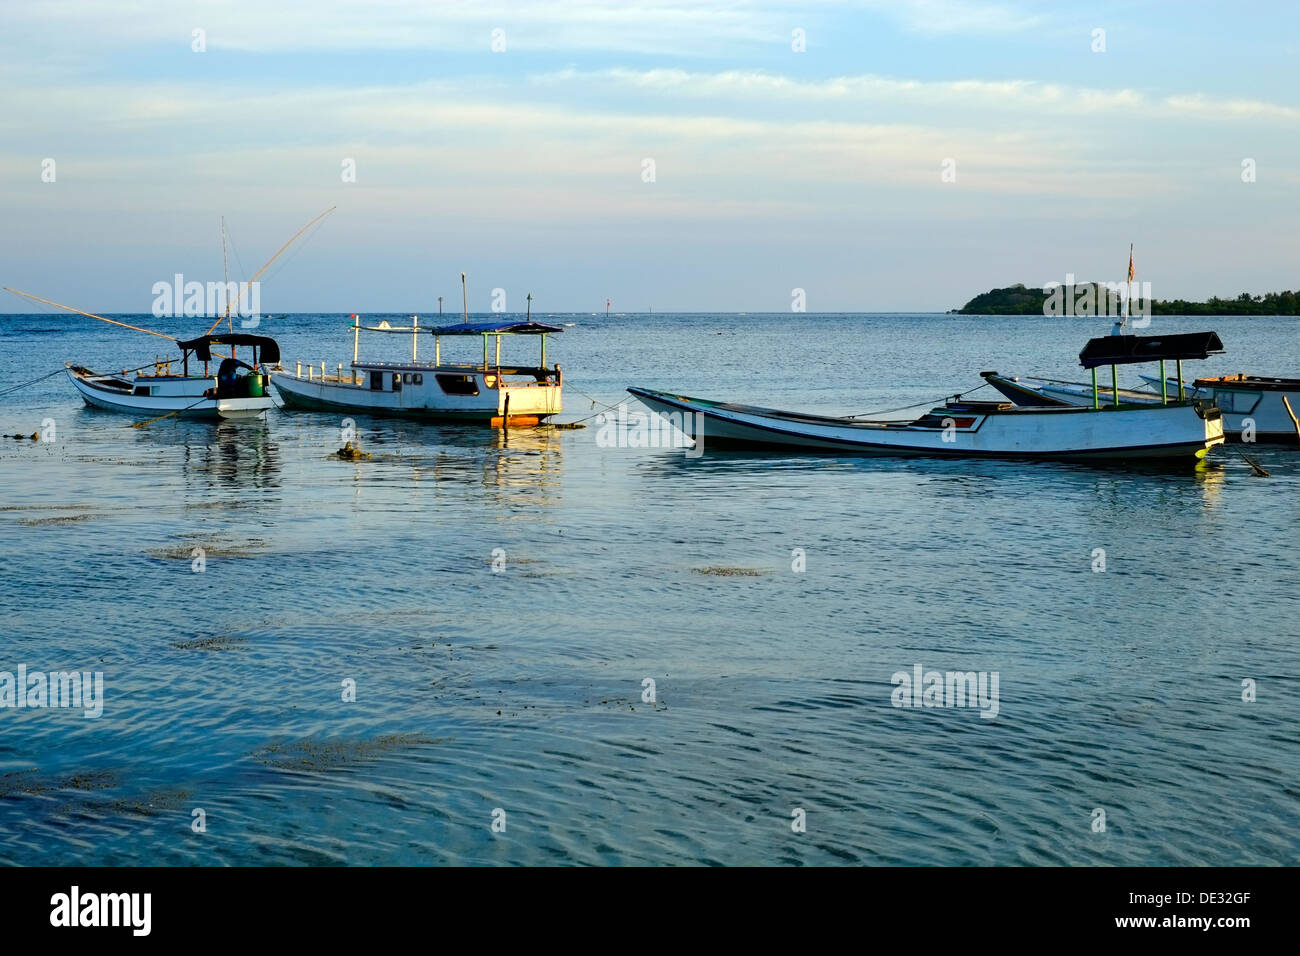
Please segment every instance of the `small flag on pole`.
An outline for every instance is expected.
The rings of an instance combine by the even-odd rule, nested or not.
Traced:
[[[1128,269],[1128,282],[1133,282],[1135,274],[1133,256],[1133,248],[1131,244],[1130,251],[1130,259]]]

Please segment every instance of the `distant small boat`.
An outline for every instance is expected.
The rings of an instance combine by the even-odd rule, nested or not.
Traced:
[[[180,376],[171,374],[172,360],[162,361],[120,375],[99,373],[79,365],[64,363],[69,378],[87,404],[98,408],[144,416],[177,413],[185,417],[236,420],[257,419],[274,405],[269,389],[267,368],[279,362],[279,346],[273,338],[239,333],[210,335],[176,343],[182,351]],[[252,363],[237,360],[237,350],[242,347],[251,349]],[[224,356],[211,352],[213,346],[230,346],[231,356]],[[203,364],[203,374],[190,374],[190,359]],[[209,371],[209,364],[215,360],[221,360],[214,374]]]

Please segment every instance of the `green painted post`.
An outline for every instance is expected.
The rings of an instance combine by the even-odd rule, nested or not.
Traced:
[[[1099,410],[1099,402],[1097,378],[1097,371],[1095,366],[1091,370],[1092,376],[1093,400],[1093,406],[1094,410]]]
[[[1179,393],[1179,401],[1185,400],[1183,377],[1182,361],[1180,358],[1177,362]]]
[[[1160,362],[1160,376],[1162,388],[1162,405],[1167,403],[1167,384],[1165,360],[1161,359]]]
[[[1120,405],[1120,398],[1118,393],[1117,376],[1117,366],[1112,364],[1112,383],[1113,405],[1117,407]]]

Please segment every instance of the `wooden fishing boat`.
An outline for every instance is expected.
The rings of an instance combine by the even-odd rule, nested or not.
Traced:
[[[1080,364],[1093,370],[1093,401],[1088,405],[1023,405],[953,399],[910,422],[824,416],[701,399],[635,387],[627,390],[692,438],[709,444],[877,454],[958,457],[1001,457],[1073,460],[1118,460],[1200,458],[1224,440],[1221,412],[1213,402],[1190,400],[1156,403],[1101,403],[1096,383],[1096,367],[1156,359],[1199,347],[1180,336],[1165,337],[1166,348],[1132,348],[1134,335],[1093,339],[1080,354]],[[1209,347],[1218,337],[1210,333],[1198,346]]]
[[[435,420],[478,422],[495,425],[535,425],[562,411],[562,373],[559,365],[546,367],[546,336],[564,331],[561,327],[517,319],[494,322],[467,322],[435,327],[420,327],[417,318],[411,326],[393,327],[385,321],[376,326],[361,326],[359,317],[353,315],[353,356],[349,367],[338,362],[331,375],[325,363],[305,366],[301,363],[272,372],[271,382],[287,408],[346,412]],[[359,356],[360,333],[410,334],[411,361],[362,361]],[[537,366],[501,364],[501,341],[504,336],[534,335],[540,338],[540,360]],[[443,337],[481,337],[483,346],[481,362],[451,363],[442,361]],[[434,361],[419,359],[421,333],[433,337]]]
[[[119,374],[98,373],[79,365],[64,363],[70,380],[88,406],[145,416],[175,413],[185,417],[234,420],[258,419],[274,404],[269,389],[268,368],[279,362],[279,346],[273,338],[239,333],[206,335],[177,343],[181,351],[181,375],[171,374],[172,361],[161,361]],[[238,348],[249,348],[251,362],[241,361],[237,356]],[[230,356],[213,353],[212,346],[230,346]],[[203,371],[191,373],[191,360],[202,363]],[[215,373],[209,366],[219,359]]]
[[[647,406],[680,426],[695,441],[703,437],[707,445],[732,445],[822,451],[911,456],[1036,458],[1066,460],[1120,460],[1203,457],[1211,447],[1224,441],[1217,409],[1193,401],[1162,406],[1122,406],[1038,408],[1021,407],[1008,402],[955,401],[941,405],[912,422],[878,421],[823,416],[700,399],[633,387],[627,390]]]
[[[1240,374],[1236,375],[1198,378],[1185,390],[1190,397],[1213,400],[1223,412],[1225,431],[1230,438],[1241,438],[1250,429],[1254,441],[1296,443],[1297,429],[1292,413],[1300,415],[1300,379]],[[1178,394],[1179,383],[1174,379],[1163,380],[1165,394]],[[1154,389],[1162,388],[1162,381],[1159,377],[1140,375]]]
[[[1292,410],[1300,414],[1300,379],[1239,374],[1230,376],[1200,377],[1189,383],[1184,380],[1181,357],[1176,359],[1178,367],[1176,376],[1154,375],[1138,373],[1151,391],[1118,388],[1118,394],[1123,402],[1133,404],[1164,404],[1171,399],[1213,401],[1222,411],[1225,435],[1231,439],[1239,439],[1248,432],[1258,442],[1280,441],[1289,443],[1297,441],[1297,428],[1283,400],[1288,402]],[[994,372],[983,372],[985,380],[1017,405],[1033,407],[1093,404],[1092,386],[1084,383],[1033,377],[1007,377]],[[1200,359],[1224,351],[1215,333],[1196,333],[1194,338],[1122,335],[1112,337],[1132,343],[1134,348],[1147,347],[1147,343],[1163,343],[1167,346],[1175,339],[1192,342],[1193,346],[1182,358]],[[1100,401],[1113,403],[1117,388],[1099,387],[1097,393]],[[1206,348],[1199,348],[1199,338],[1213,336],[1213,340],[1206,339]]]

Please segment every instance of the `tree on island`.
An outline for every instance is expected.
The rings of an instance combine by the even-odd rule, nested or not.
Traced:
[[[1244,291],[1234,299],[1211,298],[1204,303],[1180,299],[1151,301],[1151,314],[1172,315],[1300,315],[1300,291],[1284,291],[1255,295]],[[958,310],[954,314],[993,315],[1045,315],[1048,292],[1040,288],[1026,287],[1022,282],[1003,288],[996,288],[975,297]],[[1118,314],[1114,307],[1109,313],[1105,311],[1106,284],[1102,283],[1076,283],[1074,289],[1094,287],[1099,314]],[[1110,301],[1112,307],[1117,303],[1112,294]]]

